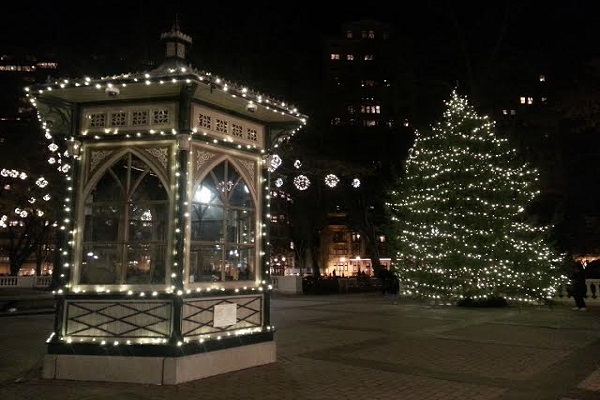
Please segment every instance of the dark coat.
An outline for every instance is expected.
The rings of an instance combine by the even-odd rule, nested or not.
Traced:
[[[587,290],[586,281],[585,271],[583,267],[580,263],[573,266],[573,270],[571,276],[571,290],[574,295],[585,296]]]
[[[400,284],[398,276],[394,273],[391,273],[390,280],[390,286],[389,290],[391,294],[397,295],[399,292],[400,288]]]

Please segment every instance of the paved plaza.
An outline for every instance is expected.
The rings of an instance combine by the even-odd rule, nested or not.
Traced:
[[[600,400],[600,309],[592,308],[586,312],[571,311],[570,304],[551,308],[531,306],[496,309],[467,309],[450,306],[433,307],[427,303],[402,299],[396,306],[377,293],[318,296],[297,295],[293,296],[273,295],[272,318],[275,326],[278,356],[276,363],[173,386],[160,386],[118,383],[41,380],[41,363],[45,350],[45,342],[53,323],[53,315],[16,315],[0,317],[0,399],[5,400],[159,400],[224,399],[299,400],[336,399],[461,400]]]

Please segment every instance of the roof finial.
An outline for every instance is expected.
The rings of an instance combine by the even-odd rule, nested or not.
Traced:
[[[172,28],[172,31],[178,31],[180,30],[178,17],[178,13],[175,13],[175,20],[174,24]]]
[[[177,13],[176,16],[175,21],[170,31],[165,33],[161,34],[161,38],[166,44],[166,58],[169,59],[175,58],[184,59],[186,58],[186,48],[192,44],[192,38],[189,36],[181,32],[180,30]]]

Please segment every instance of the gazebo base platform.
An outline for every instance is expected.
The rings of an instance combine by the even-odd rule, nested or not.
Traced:
[[[173,385],[221,374],[276,362],[276,343],[271,341],[252,344],[195,354],[179,356],[126,356],[104,355],[48,354],[44,357],[42,377],[45,379],[89,381],[121,382],[164,385]]]

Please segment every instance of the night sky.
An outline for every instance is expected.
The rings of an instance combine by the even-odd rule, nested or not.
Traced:
[[[341,33],[341,23],[364,19],[375,19],[391,24],[397,34],[412,42],[415,52],[409,56],[417,59],[421,69],[440,75],[439,79],[450,81],[458,79],[464,67],[463,49],[474,60],[490,61],[490,57],[511,57],[518,60],[542,59],[554,68],[573,68],[600,55],[599,29],[600,25],[600,2],[592,0],[564,1],[500,1],[423,0],[415,2],[364,2],[365,6],[351,6],[349,2],[331,2],[306,5],[296,2],[273,2],[241,1],[231,2],[138,0],[134,1],[72,2],[60,1],[34,2],[14,1],[3,4],[1,30],[3,52],[74,54],[107,53],[124,54],[131,58],[161,60],[163,48],[159,41],[160,34],[170,29],[177,16],[183,32],[191,35],[194,41],[191,58],[196,67],[210,71],[260,90],[261,79],[270,79],[275,91],[265,91],[283,99],[297,99],[293,83],[310,64],[296,61],[321,57],[321,41],[324,35]],[[575,144],[569,155],[578,158],[578,176],[583,193],[599,194],[600,180],[595,171],[597,139],[588,139],[579,146]],[[440,104],[443,98],[431,100]]]
[[[85,50],[115,46],[115,39],[130,44],[152,46],[158,39],[159,35],[170,27],[177,16],[183,31],[193,36],[198,49],[210,52],[225,52],[237,50],[243,45],[242,51],[276,51],[289,47],[314,49],[323,34],[338,33],[341,22],[371,18],[391,23],[400,35],[404,35],[419,45],[424,53],[455,52],[457,46],[455,22],[459,25],[471,51],[476,52],[495,46],[501,31],[507,47],[578,57],[598,50],[588,48],[597,38],[599,5],[591,0],[553,2],[541,1],[445,1],[425,0],[398,4],[365,2],[368,6],[356,7],[347,2],[327,2],[327,7],[303,6],[295,2],[274,2],[238,1],[234,2],[127,0],[83,3],[60,1],[8,2],[3,5],[3,20],[0,27],[4,45],[32,49],[60,48],[66,46]]]
[[[321,40],[326,35],[341,34],[341,23],[364,19],[375,19],[391,24],[397,35],[412,44],[412,53],[405,56],[434,79],[447,82],[457,82],[465,72],[465,52],[474,62],[475,68],[496,59],[511,57],[526,63],[528,58],[544,59],[550,65],[571,67],[600,53],[596,39],[600,22],[598,1],[587,0],[554,2],[518,0],[506,1],[423,0],[409,3],[365,2],[363,6],[349,6],[350,2],[327,2],[327,7],[287,2],[238,1],[234,2],[128,0],[108,2],[79,3],[63,1],[33,2],[8,2],[3,8],[0,30],[5,52],[15,51],[42,54],[54,54],[87,57],[91,54],[104,54],[136,60],[162,60],[163,50],[159,37],[178,19],[183,32],[191,35],[194,41],[189,57],[196,67],[280,97],[298,98],[290,82],[309,73],[321,55]],[[264,79],[271,79],[274,92],[265,87]]]

